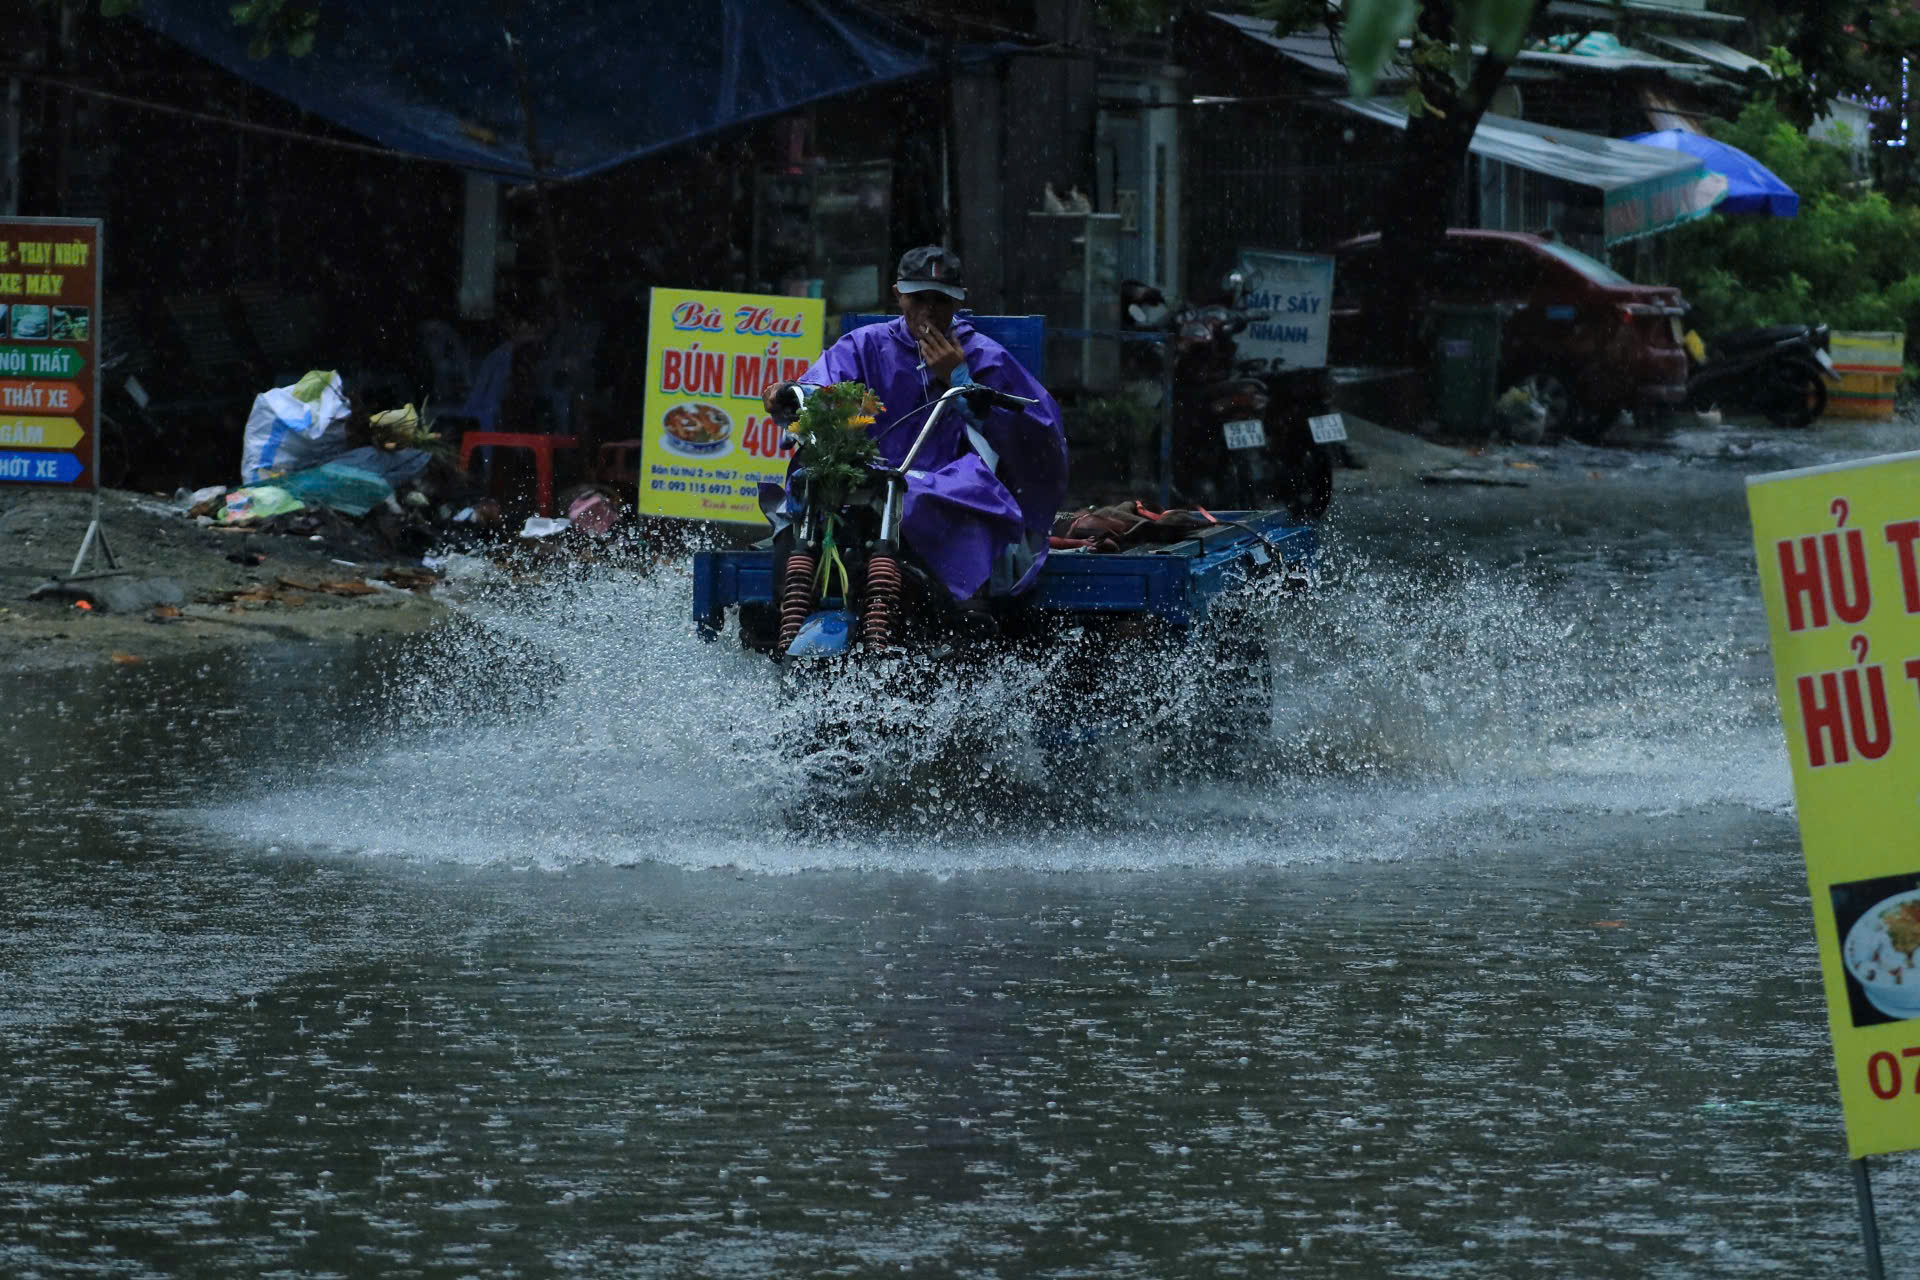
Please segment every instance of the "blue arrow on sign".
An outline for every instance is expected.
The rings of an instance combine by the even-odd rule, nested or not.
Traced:
[[[0,451],[0,482],[22,483],[70,484],[84,472],[84,465],[78,457],[70,453],[57,453],[14,451]]]

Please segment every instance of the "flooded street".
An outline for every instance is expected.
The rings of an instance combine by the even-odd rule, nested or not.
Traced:
[[[0,1274],[100,1275],[1791,1276],[1861,1274],[1859,1237],[1743,492],[1746,474],[1916,447],[1913,428],[1834,424],[1812,433],[1682,432],[1660,450],[1535,450],[1528,488],[1404,488],[1337,498],[1320,588],[1262,613],[1278,672],[1273,740],[1231,749],[1159,735],[1051,770],[1034,743],[1050,673],[1004,667],[952,688],[922,669],[877,679],[865,705],[927,688],[905,781],[879,803],[801,816],[769,663],[694,637],[681,573],[475,591],[472,620],[435,639],[126,667],[0,683],[0,784],[8,798],[0,886]],[[1904,1155],[1873,1162],[1888,1260],[1919,1239],[1920,1163]],[[1137,671],[1143,708],[1184,690],[1182,672]]]

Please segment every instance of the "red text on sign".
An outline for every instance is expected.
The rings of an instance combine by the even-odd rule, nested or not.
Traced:
[[[764,306],[740,306],[735,310],[735,334],[750,336],[800,337],[804,329],[804,318],[798,313],[783,316],[776,313],[773,308]]]
[[[1867,1063],[1868,1082],[1875,1095],[1883,1100],[1891,1100],[1899,1095],[1903,1086],[1903,1074],[1899,1058],[1920,1058],[1920,1047],[1906,1047],[1901,1050],[1898,1058],[1889,1051],[1879,1051],[1870,1056]],[[1915,1076],[1915,1091],[1920,1093],[1920,1075]]]
[[[1873,761],[1885,756],[1892,743],[1892,731],[1882,666],[1875,664],[1797,677],[1796,686],[1811,767],[1847,763],[1854,754]]]
[[[1920,539],[1920,520],[1908,520],[1887,525],[1884,531],[1885,540],[1894,547],[1902,583],[1905,611],[1910,614],[1920,613],[1920,566],[1916,565],[1915,542]]]
[[[1788,631],[1795,632],[1829,625],[1829,608],[1843,622],[1856,625],[1866,617],[1871,607],[1871,593],[1867,570],[1865,542],[1861,529],[1849,529],[1779,541],[1776,545],[1786,603]]]
[[[725,355],[719,352],[702,352],[697,343],[687,350],[665,349],[662,354],[661,389],[665,393],[710,396],[722,395],[725,370]]]
[[[672,324],[675,329],[719,333],[724,331],[724,314],[717,308],[709,308],[696,300],[687,300],[677,305],[672,314]]]
[[[749,415],[741,439],[741,447],[751,456],[766,458],[789,458],[793,452],[792,447],[782,448],[781,442],[785,435],[785,430],[771,418],[754,415]]]
[[[809,365],[808,360],[780,356],[778,342],[769,344],[764,355],[740,354],[733,357],[731,395],[741,398],[759,398],[768,389],[783,381],[796,381]]]

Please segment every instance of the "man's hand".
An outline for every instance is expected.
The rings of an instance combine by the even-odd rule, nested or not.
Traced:
[[[763,405],[769,415],[780,426],[789,426],[798,415],[801,406],[797,383],[792,381],[782,381],[767,389],[763,394]]]
[[[916,336],[921,357],[931,374],[940,381],[947,381],[954,370],[964,362],[964,353],[958,342],[929,323]]]

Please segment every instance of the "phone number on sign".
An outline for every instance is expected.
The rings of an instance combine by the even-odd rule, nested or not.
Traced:
[[[726,482],[708,482],[681,480],[664,480],[655,478],[648,481],[649,491],[669,493],[682,493],[752,497],[757,496],[758,484],[737,484]]]
[[[1900,1059],[1920,1059],[1920,1046],[1902,1048],[1897,1056],[1892,1052],[1883,1050],[1872,1054],[1867,1061],[1868,1082],[1874,1094],[1882,1100],[1891,1100],[1901,1093],[1904,1083]],[[1920,1095],[1920,1070],[1916,1070],[1912,1078],[1912,1092]]]

